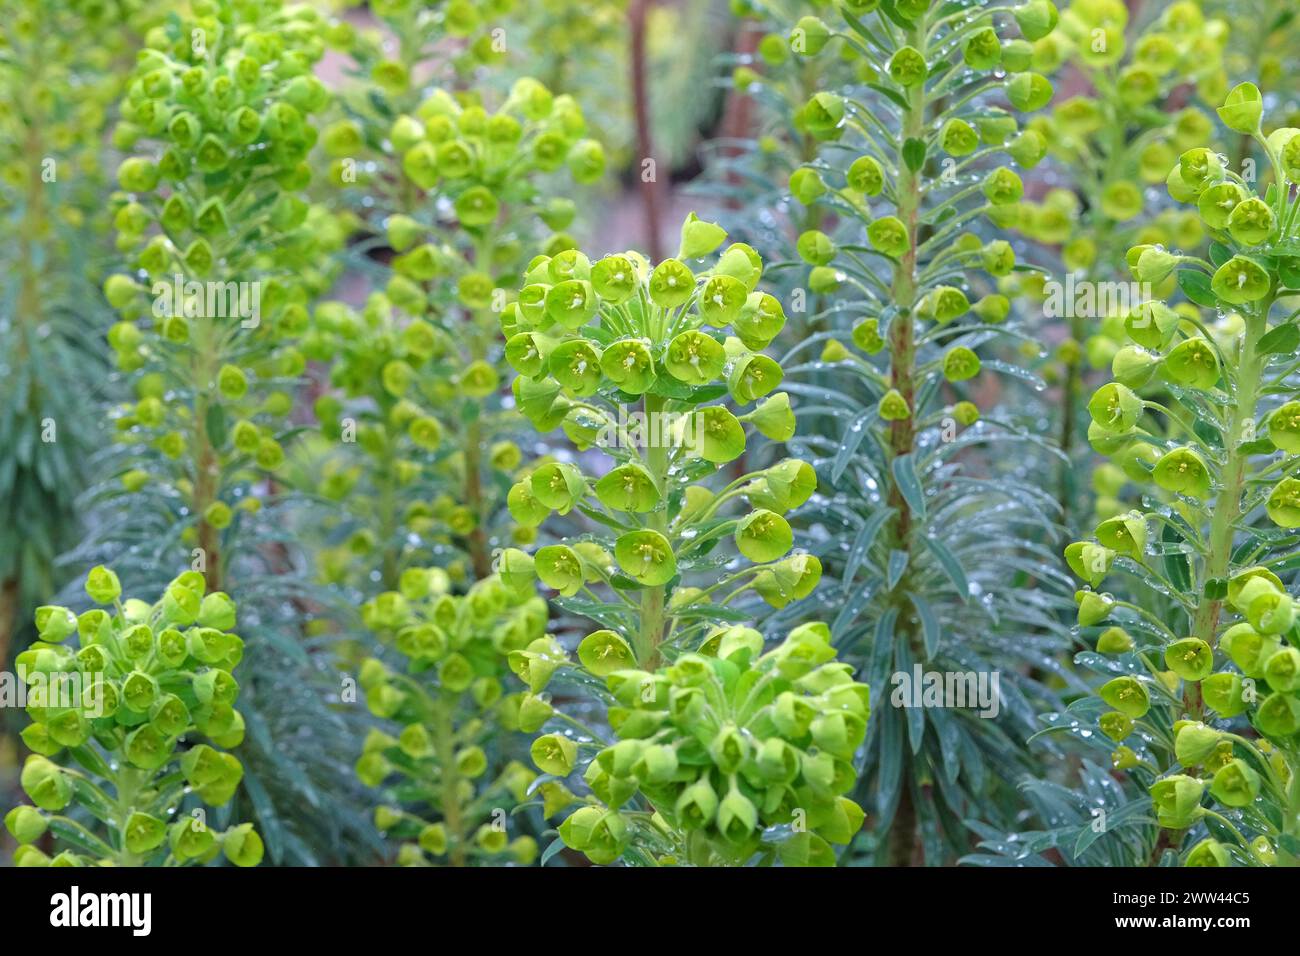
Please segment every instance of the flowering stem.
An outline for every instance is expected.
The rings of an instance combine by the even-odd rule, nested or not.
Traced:
[[[666,400],[662,397],[647,393],[643,400],[643,408],[651,437],[646,449],[645,464],[657,487],[662,504],[648,515],[647,527],[668,536],[666,503],[668,495],[668,448],[664,441],[665,436],[656,434],[656,423],[661,421]],[[664,613],[666,590],[664,586],[646,587],[641,593],[641,617],[636,649],[638,664],[649,671],[658,665],[658,647],[664,636]]]
[[[439,693],[433,705],[433,724],[435,736],[435,745],[440,773],[439,778],[443,820],[447,831],[448,859],[452,866],[463,866],[465,862],[465,839],[459,793],[459,774],[456,766],[453,715],[455,703]]]
[[[926,94],[923,84],[917,84],[908,91],[908,107],[903,116],[903,128],[896,162],[899,175],[897,213],[908,233],[908,248],[894,269],[891,291],[898,312],[890,323],[889,336],[891,386],[903,397],[909,411],[908,417],[891,422],[889,432],[889,452],[891,461],[912,452],[915,438],[915,330],[912,310],[916,302],[920,211],[923,189],[918,172],[911,169],[903,156],[903,146],[909,139],[923,139],[925,135]],[[899,802],[888,838],[888,864],[895,866],[911,865],[918,854],[918,817],[909,785],[903,782]],[[892,534],[895,546],[906,553],[911,551],[912,512],[897,483],[892,481],[887,504],[895,511]],[[905,599],[908,575],[905,570],[893,593],[899,605],[898,625],[903,637],[916,647],[915,627],[908,609],[901,606]],[[910,32],[910,41],[925,56],[924,23],[918,23]]]
[[[1266,357],[1257,354],[1256,347],[1266,330],[1266,318],[1271,302],[1270,298],[1246,317],[1246,329],[1238,369],[1237,400],[1232,410],[1226,437],[1227,458],[1222,474],[1222,486],[1215,502],[1208,544],[1208,553],[1202,587],[1210,580],[1225,578],[1228,573],[1232,551],[1235,525],[1241,516],[1241,505],[1248,454],[1242,452],[1240,446],[1253,423],[1262,370]],[[1203,597],[1197,610],[1193,626],[1193,635],[1212,645],[1222,604],[1222,599],[1207,599]]]

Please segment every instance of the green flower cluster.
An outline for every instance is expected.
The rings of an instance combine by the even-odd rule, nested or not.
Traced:
[[[98,608],[76,615],[66,607],[44,606],[35,612],[39,640],[16,657],[28,694],[27,712],[33,721],[21,734],[32,754],[23,767],[20,784],[35,806],[20,806],[5,816],[6,827],[21,845],[14,858],[19,866],[146,865],[203,864],[222,854],[237,866],[257,866],[263,854],[261,839],[248,823],[215,831],[199,807],[190,815],[178,815],[178,808],[192,793],[202,805],[221,806],[232,798],[244,772],[238,759],[224,750],[242,743],[244,720],[234,707],[240,688],[232,673],[242,657],[243,641],[235,634],[236,606],[225,593],[205,591],[203,575],[190,571],[174,579],[153,606],[135,598],[123,601],[117,575],[99,566],[88,575],[86,590],[95,603],[112,606],[113,612]],[[52,859],[32,844],[48,830],[67,847]],[[63,814],[74,802],[85,812],[76,818]],[[73,763],[63,767],[52,759],[65,752]],[[207,737],[217,748],[192,740],[197,733]],[[66,643],[76,635],[76,651]]]
[[[347,499],[353,526],[340,528],[345,543],[321,555],[326,578],[340,581],[356,556],[379,556],[385,587],[393,588],[402,564],[450,551],[446,564],[458,581],[466,576],[465,557],[476,579],[489,575],[492,541],[509,537],[531,540],[510,527],[502,505],[509,474],[519,466],[522,455],[513,440],[519,418],[500,403],[502,356],[496,340],[497,317],[504,304],[503,276],[517,274],[524,264],[521,249],[540,229],[563,230],[574,217],[573,201],[546,198],[550,176],[566,170],[571,181],[588,184],[604,173],[604,153],[597,142],[584,138],[585,122],[575,102],[527,78],[517,81],[501,109],[491,114],[471,98],[461,102],[442,90],[433,91],[393,120],[374,110],[328,125],[321,140],[339,175],[346,163],[377,170],[363,179],[370,190],[397,183],[381,204],[383,240],[395,253],[383,292],[374,292],[359,312],[335,301],[318,306],[303,348],[308,357],[330,363],[330,381],[341,393],[325,393],[315,404],[324,437],[343,443],[341,453],[326,460],[319,490],[332,501]],[[564,233],[553,233],[546,246],[557,251],[573,244]],[[423,536],[418,553],[410,555],[412,530]],[[365,454],[358,463],[352,442]]]
[[[370,712],[401,727],[396,736],[372,728],[355,770],[367,787],[386,786],[393,804],[377,807],[374,821],[381,832],[404,840],[397,861],[404,865],[426,865],[431,858],[453,865],[510,860],[527,865],[537,857],[537,842],[527,834],[510,839],[505,821],[523,800],[536,774],[517,761],[501,761],[501,730],[515,731],[535,706],[520,693],[505,693],[512,680],[505,657],[544,637],[548,608],[539,596],[507,586],[497,575],[477,581],[463,596],[451,594],[448,574],[439,568],[407,568],[401,575],[400,590],[381,593],[362,607],[363,623],[407,660],[400,670],[373,656],[362,664],[359,679]],[[491,767],[505,763],[500,772],[490,776]]]
[[[290,389],[305,371],[306,358],[293,342],[309,327],[308,301],[323,279],[317,267],[343,239],[332,220],[301,197],[313,175],[307,159],[317,135],[309,117],[329,104],[330,94],[311,71],[325,51],[324,24],[310,6],[283,6],[276,0],[199,0],[189,20],[176,19],[150,33],[127,91],[115,140],[138,154],[123,161],[116,176],[123,191],[114,198],[119,250],[130,255],[133,272],[109,276],[103,291],[122,318],[108,333],[120,368],[133,374],[137,400],[115,419],[123,442],[146,443],[157,455],[120,476],[130,493],[154,486],[179,493],[188,510],[183,540],[202,549],[210,586],[221,581],[222,537],[239,508],[256,509],[259,499],[246,495],[236,502],[236,476],[272,472],[283,464],[283,423],[293,404]]]
[[[850,665],[837,662],[826,625],[806,623],[766,654],[761,633],[739,624],[715,629],[695,653],[686,653],[655,673],[627,666],[635,663],[611,631],[589,636],[578,649],[585,669],[603,679],[613,700],[608,718],[619,742],[597,750],[583,775],[595,798],[567,816],[558,829],[563,842],[599,864],[609,864],[633,847],[636,858],[657,864],[742,865],[756,856],[796,866],[835,864],[831,843],[847,844],[861,828],[865,813],[845,795],[857,784],[853,756],[865,738],[870,689],[854,681]],[[553,733],[537,738],[532,749],[535,762],[545,773],[566,777],[577,764],[579,745],[567,734]]]
[[[1210,117],[1192,105],[1173,112],[1164,105],[1172,90],[1194,80],[1197,94],[1208,103],[1222,99],[1227,83],[1222,64],[1227,27],[1223,20],[1207,20],[1196,2],[1173,2],[1131,38],[1127,35],[1130,14],[1121,0],[1084,0],[1070,4],[1061,14],[1060,28],[1034,44],[1034,64],[1048,74],[1068,64],[1085,71],[1094,93],[1073,96],[1034,118],[1027,126],[1041,136],[1051,155],[1078,171],[1072,188],[1053,188],[1041,203],[1022,203],[1015,226],[1030,237],[1047,244],[1060,245],[1063,265],[1070,271],[1089,273],[1096,267],[1108,278],[1118,271],[1124,251],[1132,245],[1150,240],[1189,248],[1199,246],[1203,235],[1195,216],[1177,212],[1139,220],[1144,211],[1143,184],[1163,183],[1170,165],[1184,151],[1204,142],[1212,132]],[[1095,367],[1110,359],[1096,354],[1105,348],[1101,340],[1086,346]]]
[[[1180,832],[1204,825],[1209,835],[1183,857],[1189,866],[1293,860],[1295,745],[1300,720],[1296,604],[1279,575],[1292,559],[1300,520],[1300,479],[1295,478],[1300,403],[1290,400],[1296,329],[1289,305],[1275,316],[1274,305],[1300,294],[1300,263],[1294,257],[1297,208],[1289,187],[1300,180],[1300,130],[1282,128],[1265,137],[1261,131],[1262,97],[1247,82],[1229,91],[1218,114],[1226,127],[1254,139],[1272,171],[1273,183],[1262,194],[1203,146],[1185,151],[1166,177],[1173,199],[1195,206],[1213,240],[1208,260],[1144,244],[1127,256],[1135,278],[1158,283],[1172,273],[1185,296],[1218,317],[1208,323],[1153,300],[1126,318],[1130,360],[1115,365],[1122,374],[1096,391],[1089,402],[1091,442],[1138,483],[1156,488],[1170,506],[1114,516],[1096,527],[1095,540],[1075,542],[1065,552],[1072,570],[1091,587],[1077,593],[1081,628],[1115,622],[1097,637],[1097,650],[1127,663],[1098,693],[1111,710],[1100,715],[1099,726],[1116,743],[1115,766],[1156,777],[1149,787],[1161,826]],[[1157,374],[1183,407],[1171,410],[1138,394]],[[1093,589],[1118,571],[1133,579],[1133,602]]]
[[[821,574],[819,561],[793,550],[793,532],[783,515],[808,499],[816,487],[810,466],[793,458],[741,476],[715,494],[704,481],[745,453],[747,425],[774,442],[791,437],[795,424],[780,366],[762,351],[786,321],[779,301],[755,290],[763,264],[745,244],[731,244],[709,268],[694,270],[686,263],[712,254],[724,243],[725,231],[691,215],[683,225],[679,255],[652,267],[635,252],[608,256],[594,263],[577,250],[536,258],[529,268],[518,299],[502,315],[507,360],[520,373],[511,386],[520,410],[541,433],[561,427],[579,449],[600,448],[615,466],[594,480],[569,461],[539,463],[508,492],[508,507],[519,524],[537,527],[553,513],[584,513],[612,534],[543,547],[532,556],[513,548],[502,554],[502,574],[523,580],[533,576],[568,598],[600,582],[610,587],[628,614],[640,597],[641,626],[628,629],[642,665],[655,664],[662,640],[698,641],[713,614],[749,588],[777,608],[809,594]],[[750,564],[719,578],[707,589],[675,587],[682,575],[731,563],[713,552],[727,536]],[[725,506],[744,498],[751,507],[730,517]]]
[[[421,79],[413,63],[428,51],[423,46],[431,40],[454,40],[454,47],[440,51],[440,63],[450,63],[459,77],[470,78],[479,67],[499,67],[506,58],[507,51],[502,32],[510,15],[516,12],[517,0],[378,0],[365,3],[350,0],[347,6],[363,8],[380,19],[391,35],[380,29],[373,28],[357,33],[348,20],[341,20],[334,28],[343,36],[359,68],[358,72],[389,93],[409,92],[417,88]]]
[[[1201,247],[1206,234],[1196,213],[1149,204],[1146,187],[1164,182],[1169,167],[1183,151],[1206,142],[1212,132],[1211,117],[1194,105],[1180,106],[1190,88],[1205,102],[1217,102],[1225,92],[1224,47],[1229,32],[1225,20],[1206,17],[1197,2],[1174,2],[1150,20],[1130,19],[1128,8],[1118,0],[1084,0],[1062,8],[1059,28],[1034,43],[1034,67],[1049,75],[1066,68],[1082,72],[1091,88],[1034,117],[1027,126],[1041,137],[1051,157],[1070,170],[1069,185],[1053,186],[1039,202],[1023,201],[1008,226],[1045,245],[1058,247],[1062,269],[1079,281],[1046,295],[1044,309],[1068,327],[1068,336],[1055,347],[1054,361],[1042,371],[1048,383],[1063,386],[1067,411],[1060,419],[1059,445],[1071,459],[1061,462],[1059,501],[1068,519],[1078,505],[1078,459],[1089,370],[1107,367],[1125,341],[1123,308],[1105,294],[1127,275],[1123,254],[1134,244],[1159,244],[1189,250]],[[1123,509],[1117,496],[1127,480],[1111,470],[1093,475],[1097,518],[1109,518]],[[1013,286],[1038,298],[1043,296],[1037,277],[1009,277],[1001,281],[1005,293]],[[1156,291],[1162,298],[1172,292],[1172,279]]]

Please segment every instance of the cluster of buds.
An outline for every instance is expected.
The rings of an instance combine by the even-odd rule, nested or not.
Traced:
[[[488,542],[501,538],[531,541],[530,531],[511,527],[501,505],[508,474],[520,466],[521,452],[511,437],[519,419],[501,408],[501,355],[495,327],[506,296],[497,278],[522,269],[523,239],[548,229],[547,248],[558,250],[573,245],[563,231],[574,217],[573,201],[544,198],[548,182],[564,169],[575,183],[590,183],[605,171],[601,145],[584,137],[585,121],[572,97],[556,96],[534,79],[519,79],[498,112],[489,113],[473,98],[434,90],[417,103],[408,96],[394,101],[411,109],[397,116],[365,112],[328,126],[321,140],[336,164],[363,162],[404,182],[404,188],[380,208],[385,219],[373,224],[395,256],[383,291],[372,293],[362,311],[332,301],[318,307],[303,348],[308,357],[330,363],[330,382],[338,389],[319,398],[315,409],[326,437],[356,443],[368,455],[363,467],[348,455],[326,461],[320,489],[328,499],[347,499],[353,527],[343,548],[323,554],[326,576],[344,574],[350,557],[379,551],[386,565],[386,587],[402,560],[424,560],[441,544],[469,554],[477,577],[488,573]],[[410,529],[422,534],[422,554],[404,555]],[[448,564],[460,577],[464,563],[457,558]],[[430,505],[429,484],[439,491]],[[383,143],[377,153],[366,143]]]
[[[508,19],[512,28],[520,13],[518,0],[441,0],[431,3],[418,0],[376,0],[368,4],[369,11],[382,22],[384,29],[369,29],[357,32],[345,20],[337,26],[338,31],[347,38],[346,47],[356,62],[359,74],[370,78],[377,89],[388,95],[400,95],[417,89],[421,78],[417,62],[406,55],[426,52],[427,45],[450,38],[454,41],[453,48],[440,51],[440,60],[449,61],[458,75],[468,80],[476,69],[486,66],[499,66],[507,57],[504,24]],[[398,54],[393,56],[393,37],[401,38]]]
[[[136,401],[123,407],[115,420],[125,442],[144,443],[156,453],[155,466],[129,469],[120,480],[132,492],[160,479],[186,499],[199,526],[184,533],[211,553],[239,507],[257,509],[257,498],[237,496],[223,476],[275,471],[285,459],[281,441],[292,405],[291,388],[306,369],[306,358],[294,343],[309,326],[309,298],[326,280],[319,267],[345,239],[337,221],[302,198],[313,174],[307,158],[318,136],[310,118],[328,105],[331,95],[311,71],[325,51],[326,26],[311,7],[269,1],[199,0],[187,19],[175,19],[151,32],[127,89],[115,138],[121,148],[134,152],[117,170],[120,191],[113,198],[119,251],[129,257],[130,271],[108,277],[104,294],[121,315],[107,336],[122,370],[133,373]]]
[[[615,535],[541,547],[533,556],[512,548],[503,553],[502,573],[513,578],[536,578],[568,598],[600,582],[627,596],[646,589],[673,588],[684,573],[728,566],[734,559],[713,554],[720,539],[732,537],[740,554],[754,564],[719,579],[709,589],[677,588],[667,606],[667,615],[688,624],[681,637],[700,636],[713,609],[751,587],[777,608],[808,594],[820,577],[820,563],[813,556],[792,551],[793,533],[783,514],[804,503],[817,487],[812,467],[793,458],[742,476],[715,494],[702,481],[745,453],[747,424],[775,442],[791,438],[795,422],[787,393],[777,391],[783,376],[780,364],[762,352],[786,320],[778,300],[755,289],[763,265],[751,247],[731,244],[711,267],[694,271],[686,262],[713,254],[726,238],[722,228],[690,216],[683,225],[679,255],[652,267],[635,252],[608,256],[594,263],[575,250],[533,260],[518,299],[503,315],[507,359],[519,373],[512,386],[521,411],[541,433],[561,427],[579,449],[598,447],[615,465],[595,479],[567,461],[540,462],[510,489],[506,503],[518,524],[537,527],[553,513],[595,515]],[[725,505],[743,498],[752,506],[744,514],[729,518]],[[722,399],[729,396],[735,406],[755,405],[739,415]]]
[[[794,534],[784,515],[809,500],[817,484],[812,466],[793,457],[742,475],[715,492],[707,479],[745,452],[747,424],[774,442],[791,438],[795,424],[780,365],[762,352],[785,324],[781,303],[756,289],[763,263],[749,245],[725,245],[726,231],[691,214],[683,224],[678,255],[653,266],[633,251],[593,261],[573,250],[532,261],[518,299],[502,316],[507,359],[519,374],[512,386],[519,408],[541,433],[561,428],[580,450],[599,449],[611,463],[597,476],[567,459],[538,460],[509,492],[507,506],[520,525],[540,526],[553,514],[587,516],[601,532],[572,535],[529,553],[512,547],[501,554],[498,572],[511,587],[531,588],[536,579],[559,594],[555,603],[600,624],[576,646],[577,664],[556,637],[545,635],[508,655],[509,666],[530,689],[520,708],[520,728],[534,734],[550,722],[583,728],[584,747],[599,737],[542,693],[557,673],[570,672],[580,686],[606,681],[607,724],[621,740],[588,762],[584,776],[596,801],[571,813],[559,827],[563,841],[598,863],[655,859],[740,865],[755,855],[767,826],[795,823],[794,839],[782,843],[787,862],[833,862],[827,840],[846,843],[862,822],[862,812],[841,797],[857,780],[850,761],[864,733],[868,702],[844,666],[834,664],[826,628],[806,625],[766,656],[760,632],[737,625],[729,602],[751,591],[776,608],[808,596],[821,576],[817,558],[793,550]],[[577,767],[580,743],[568,732],[550,732],[533,742],[532,759],[546,773],[560,779]],[[541,784],[548,817],[572,804],[561,781]],[[639,792],[654,811],[621,809]],[[688,586],[687,576],[709,573],[708,587]],[[717,546],[730,537],[743,560]],[[709,267],[687,265],[718,254]]]
[[[1156,299],[1142,304],[1124,319],[1129,344],[1116,353],[1111,380],[1090,398],[1090,441],[1134,482],[1157,487],[1170,507],[1118,514],[1098,524],[1093,540],[1072,543],[1065,552],[1070,567],[1089,586],[1077,593],[1079,626],[1089,629],[1116,620],[1097,636],[1098,652],[1134,658],[1135,667],[1101,686],[1099,695],[1112,709],[1099,717],[1102,732],[1120,745],[1113,758],[1119,768],[1162,773],[1150,789],[1161,826],[1181,830],[1209,819],[1217,828],[1184,859],[1188,864],[1223,865],[1231,861],[1266,862],[1274,857],[1277,833],[1259,814],[1242,811],[1238,826],[1201,802],[1204,793],[1228,813],[1252,806],[1260,795],[1284,807],[1293,767],[1286,744],[1300,728],[1300,631],[1296,627],[1297,604],[1273,569],[1290,540],[1249,528],[1258,546],[1243,549],[1239,535],[1257,510],[1282,529],[1300,528],[1300,480],[1293,476],[1300,403],[1290,400],[1289,359],[1297,336],[1288,318],[1270,326],[1275,301],[1300,283],[1300,272],[1291,256],[1296,206],[1289,187],[1300,180],[1300,131],[1284,128],[1264,136],[1260,92],[1249,82],[1230,90],[1218,115],[1226,127],[1253,139],[1266,155],[1275,180],[1264,196],[1225,166],[1218,153],[1200,146],[1184,151],[1167,175],[1168,190],[1176,201],[1196,206],[1212,242],[1209,261],[1154,245],[1135,246],[1127,256],[1135,279],[1158,284],[1172,276],[1192,304],[1175,309]],[[1140,583],[1138,604],[1095,590],[1115,566]],[[1139,747],[1167,747],[1179,772],[1167,773],[1124,741]],[[1147,611],[1143,588],[1176,603],[1165,621]],[[1172,394],[1184,407],[1178,412],[1141,396],[1157,387]],[[1154,729],[1167,722],[1147,716],[1158,708],[1179,714],[1172,736]],[[1151,519],[1163,522],[1157,549],[1148,540]],[[1247,720],[1260,739],[1251,740],[1231,729]],[[1204,322],[1198,307],[1215,311],[1216,320]],[[1163,668],[1150,658],[1160,652]]]
[[[1098,173],[1078,176],[1071,187],[1054,186],[1040,202],[1021,202],[1017,217],[1006,224],[1041,243],[1059,247],[1063,269],[1091,281],[1110,281],[1124,270],[1123,255],[1132,245],[1149,244],[1188,249],[1200,246],[1206,235],[1196,214],[1173,209],[1150,210],[1144,185],[1163,184],[1170,166],[1182,152],[1206,141],[1213,132],[1211,117],[1193,104],[1176,109],[1166,104],[1175,90],[1185,92],[1190,79],[1204,102],[1217,102],[1227,88],[1222,56],[1229,30],[1222,19],[1207,19],[1197,2],[1175,2],[1129,37],[1129,12],[1120,0],[1081,0],[1062,10],[1059,29],[1035,43],[1035,67],[1049,74],[1068,65],[1091,76],[1094,93],[1072,96],[1028,123],[1046,145],[1050,156],[1077,169],[1095,168]],[[1079,310],[1072,301],[1064,314],[1069,316],[1070,337],[1057,347],[1057,358],[1067,366],[1078,366],[1085,357],[1093,369],[1108,366],[1124,342],[1122,310],[1107,302],[1084,303]],[[1100,517],[1109,517],[1119,506],[1098,507]],[[1078,401],[1076,382],[1070,379],[1071,401]],[[1050,366],[1046,376],[1054,381],[1060,373]],[[1156,291],[1161,297],[1173,290],[1171,284]],[[1101,317],[1100,328],[1086,320]]]
[[[564,732],[549,733],[534,741],[532,757],[543,773],[565,779],[586,760],[582,776],[595,796],[568,815],[558,828],[563,842],[599,864],[611,863],[630,849],[650,856],[657,864],[742,865],[761,853],[790,865],[835,865],[831,844],[847,844],[861,828],[864,811],[845,795],[857,784],[853,756],[865,737],[869,708],[869,687],[853,680],[851,666],[837,661],[826,625],[805,623],[767,654],[759,631],[739,625],[718,628],[694,651],[653,672],[641,669],[611,632],[589,636],[578,649],[584,670],[603,680],[614,702],[607,715],[618,742],[584,755],[593,746]],[[534,694],[540,689],[534,665],[528,669]]]
[[[448,574],[439,568],[408,568],[401,574],[399,590],[381,593],[362,607],[363,623],[405,661],[401,669],[373,656],[362,663],[359,678],[370,713],[393,725],[393,733],[372,728],[355,768],[359,778],[369,787],[385,787],[391,802],[375,809],[376,828],[403,841],[397,859],[402,865],[426,865],[435,860],[461,866],[477,861],[532,863],[537,853],[536,841],[526,834],[511,839],[505,821],[522,801],[536,774],[509,758],[501,730],[516,731],[525,716],[525,694],[506,692],[511,679],[506,657],[543,638],[547,620],[546,602],[534,594],[514,588],[495,575],[478,581],[463,595],[452,594]]]
[[[233,825],[222,833],[209,828],[203,807],[229,803],[243,776],[242,764],[225,749],[237,747],[244,738],[244,720],[234,707],[240,688],[232,673],[242,657],[244,643],[234,632],[237,608],[224,592],[206,593],[203,575],[188,571],[172,581],[154,605],[135,598],[122,601],[120,584],[114,572],[99,566],[89,573],[85,589],[95,603],[108,606],[75,614],[64,606],[42,606],[35,613],[38,640],[16,657],[27,691],[27,712],[33,721],[20,735],[32,753],[23,767],[20,784],[34,805],[17,807],[4,818],[8,829],[21,845],[14,859],[21,866],[203,864],[222,854],[238,866],[257,866],[263,854],[262,841],[249,824]],[[52,859],[33,844],[49,830],[66,847]],[[64,813],[74,802],[86,813],[75,818]],[[63,753],[72,760],[64,766],[55,761]],[[202,734],[216,747],[193,739]],[[193,804],[192,815],[178,809]]]

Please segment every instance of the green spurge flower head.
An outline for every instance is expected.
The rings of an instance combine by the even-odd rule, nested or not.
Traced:
[[[16,657],[16,667],[26,686],[30,724],[21,735],[32,752],[23,766],[20,783],[34,806],[19,806],[5,816],[5,826],[22,846],[24,865],[49,865],[30,845],[49,829],[86,861],[104,865],[183,865],[207,863],[222,854],[237,866],[256,866],[263,855],[261,840],[249,824],[233,825],[223,831],[209,828],[196,806],[221,807],[232,799],[244,774],[240,761],[226,750],[240,746],[245,722],[235,707],[240,688],[232,674],[242,658],[243,642],[234,632],[236,608],[225,593],[205,593],[204,575],[189,571],[172,581],[159,601],[122,600],[116,574],[99,566],[89,573],[85,588],[92,601],[112,609],[93,608],[75,616],[67,607],[45,606],[36,612],[39,639]],[[102,801],[104,791],[120,795],[120,807],[110,815]],[[83,805],[93,825],[71,820],[69,807]],[[198,803],[194,808],[184,798],[189,792]]]
[[[375,810],[375,824],[383,834],[401,842],[397,860],[404,865],[530,862],[537,849],[531,836],[509,837],[503,816],[519,803],[536,775],[516,760],[489,760],[502,732],[550,715],[550,707],[538,696],[537,667],[530,677],[522,653],[540,659],[533,647],[543,644],[548,609],[542,599],[513,580],[521,551],[502,561],[502,573],[477,581],[462,595],[449,592],[449,578],[439,569],[411,567],[402,573],[402,590],[381,593],[362,607],[362,618],[385,646],[405,660],[399,667],[372,656],[361,664],[359,680],[369,710],[393,731],[371,730],[354,769],[364,785],[381,789],[388,801]],[[520,674],[534,693],[521,691],[511,672]]]
[[[631,851],[700,864],[745,862],[756,855],[779,858],[788,865],[833,865],[832,844],[846,844],[863,824],[864,812],[845,795],[856,779],[849,761],[865,736],[869,707],[869,688],[853,680],[847,667],[837,662],[824,625],[804,625],[766,654],[760,633],[739,625],[715,629],[696,653],[685,654],[654,673],[602,663],[598,670],[620,705],[609,712],[618,741],[595,752],[583,775],[593,792],[592,801],[566,818],[559,828],[564,843],[604,865]],[[577,747],[553,734],[536,758],[543,770],[571,772]],[[615,657],[632,664],[630,648],[620,645]]]

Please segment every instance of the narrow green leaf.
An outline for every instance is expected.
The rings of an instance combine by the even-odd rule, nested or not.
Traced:
[[[946,575],[953,585],[962,601],[966,603],[969,599],[969,587],[968,580],[960,563],[944,544],[929,535],[924,535],[923,539],[926,545],[935,556],[943,568]]]
[[[891,465],[891,471],[900,493],[913,512],[920,518],[925,518],[925,503],[921,484],[916,472],[912,453],[907,453],[894,459]]]

